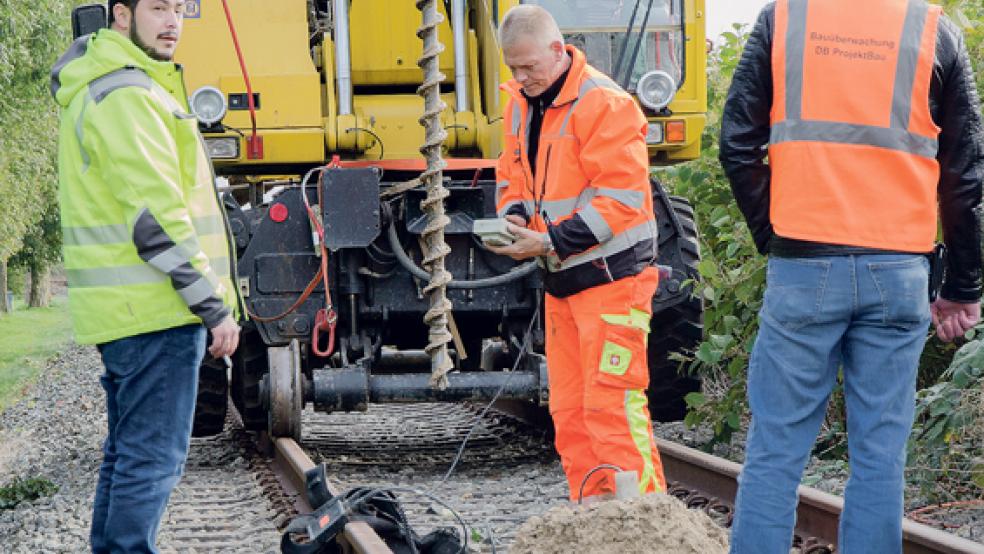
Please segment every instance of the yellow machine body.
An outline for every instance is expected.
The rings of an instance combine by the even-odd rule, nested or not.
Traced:
[[[219,124],[202,130],[208,144],[220,139],[237,144],[238,148],[214,159],[219,173],[255,176],[295,174],[307,167],[324,164],[337,154],[344,160],[418,159],[425,132],[419,123],[424,101],[415,93],[423,74],[416,64],[423,47],[415,32],[422,18],[413,0],[351,0],[349,10],[349,34],[353,113],[340,115],[334,40],[327,24],[309,8],[323,3],[320,14],[331,13],[331,2],[300,0],[238,0],[229,4],[254,95],[259,104],[255,112],[256,132],[263,140],[263,156],[249,159],[247,144],[253,124],[245,102],[246,87],[222,4],[211,0],[187,0],[183,36],[175,59],[184,66],[189,95],[203,87],[214,87],[224,95],[228,110]],[[455,112],[455,56],[451,25],[442,23],[438,33],[445,49],[440,58],[443,98],[447,106],[442,117],[448,136],[444,146],[446,157],[497,158],[501,147],[501,108],[505,99],[498,85],[511,77],[497,46],[496,29],[504,14],[521,0],[467,0],[466,35],[469,110]],[[644,109],[651,124],[660,126],[665,138],[668,121],[684,128],[683,137],[649,146],[652,165],[666,165],[698,158],[706,108],[706,61],[704,0],[683,0],[683,82],[670,104],[662,112]],[[438,10],[448,20],[444,1],[438,1]]]

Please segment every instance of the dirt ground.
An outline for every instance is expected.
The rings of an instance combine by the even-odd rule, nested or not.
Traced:
[[[559,506],[526,521],[518,531],[510,554],[648,554],[659,552],[678,554],[711,554],[726,553],[728,546],[727,532],[702,512],[688,509],[678,499],[662,494],[651,494],[638,499],[623,501],[612,500],[587,506]]]

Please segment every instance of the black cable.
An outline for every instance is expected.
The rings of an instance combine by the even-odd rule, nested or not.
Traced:
[[[379,495],[387,492],[391,493],[400,492],[415,494],[438,504],[448,510],[457,521],[462,530],[462,543],[457,554],[466,554],[468,547],[468,530],[467,523],[457,511],[445,502],[434,495],[422,490],[409,487],[398,487],[375,488],[368,491],[362,492],[353,500],[346,500],[349,505],[350,510],[365,503],[371,499],[375,499],[384,502],[397,503],[396,499]],[[412,536],[408,534],[409,542],[412,542]],[[416,552],[416,544],[410,547]],[[404,513],[403,519],[407,518]]]
[[[641,44],[644,38],[654,0],[649,0],[643,20],[639,30],[639,34],[626,73],[624,81],[621,84],[622,88],[627,89],[632,77],[632,72],[635,65]]]
[[[355,131],[362,131],[367,133],[373,136],[378,143],[380,147],[380,151],[378,160],[384,160],[384,145],[382,140],[376,133],[369,129],[362,127],[352,127],[345,130],[346,134]]]
[[[533,262],[528,262],[523,265],[517,267],[504,274],[486,278],[470,280],[453,280],[447,283],[446,287],[450,289],[473,289],[499,286],[525,277],[537,270],[537,264]],[[418,266],[411,260],[400,242],[395,226],[395,222],[391,222],[387,232],[391,248],[401,266],[419,279],[429,281],[431,277],[427,272]]]
[[[624,471],[622,468],[613,464],[600,464],[590,470],[581,481],[578,493],[578,505],[582,504],[583,491],[586,484],[591,475],[600,470],[605,469],[609,469],[621,472]]]
[[[468,441],[473,433],[492,406],[502,393],[517,369],[519,364],[527,353],[532,333],[533,327],[538,320],[541,307],[541,302],[538,301],[537,306],[531,319],[524,337],[523,343],[510,372],[495,394],[482,411],[476,418],[462,442],[451,465],[442,479],[440,483],[444,484],[450,477],[460,461]]]
[[[612,76],[615,81],[618,81],[620,71],[631,35],[634,26],[635,20],[641,0],[636,0],[622,43],[620,47],[615,66],[612,72]]]

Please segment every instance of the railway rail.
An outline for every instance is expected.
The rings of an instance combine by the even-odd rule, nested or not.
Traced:
[[[725,526],[730,522],[740,465],[675,443],[657,440],[667,478],[670,483],[670,493],[683,501],[691,508],[702,509]],[[801,485],[797,521],[798,525],[795,545],[804,554],[821,554],[834,552],[837,539],[837,522],[844,503],[841,498]],[[276,438],[266,443],[274,452],[273,469],[288,496],[294,500],[294,508],[299,512],[311,511],[304,494],[304,472],[316,466],[307,449],[290,438]],[[984,554],[984,545],[906,519],[903,524],[905,554]],[[363,554],[387,554],[391,551],[366,523],[348,523],[341,538],[352,552]],[[316,458],[326,454],[317,450],[317,442],[327,443],[332,451],[345,452],[344,444],[326,439],[324,431],[314,428],[308,434]],[[520,415],[512,409],[509,414],[499,414],[510,418]],[[337,484],[331,484],[331,493],[339,493]],[[414,406],[420,413],[426,413],[426,407]],[[496,425],[501,429],[504,425],[498,419]],[[447,420],[447,413],[442,413],[441,418]],[[518,425],[526,424],[517,418]]]

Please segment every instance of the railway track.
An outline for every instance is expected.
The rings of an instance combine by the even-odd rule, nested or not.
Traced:
[[[305,414],[305,430],[302,446],[290,439],[280,438],[268,443],[274,452],[273,469],[298,513],[310,511],[303,494],[305,471],[322,461],[351,486],[353,477],[369,466],[433,466],[428,477],[415,477],[424,486],[434,483],[443,471],[435,469],[438,465],[446,467],[466,430],[474,420],[477,409],[462,405],[423,404],[398,406],[372,406],[367,414]],[[658,441],[671,493],[693,508],[703,509],[722,524],[729,524],[740,465],[670,442]],[[518,412],[496,413],[480,424],[469,443],[471,455],[462,459],[465,464],[478,462],[506,465],[538,459],[550,447],[535,427],[517,418]],[[803,554],[820,554],[834,552],[841,498],[801,486],[796,545]],[[906,519],[903,525],[905,554],[984,554],[984,545]],[[375,554],[391,552],[367,524],[349,523],[342,538],[354,552]],[[375,431],[358,435],[360,419]],[[333,494],[342,490],[337,481],[331,485]],[[418,522],[413,510],[408,510],[412,523]],[[508,541],[499,544],[499,552],[508,547]],[[527,517],[518,513],[516,526]]]
[[[329,492],[337,495],[354,486],[419,488],[430,491],[460,511],[468,524],[470,538],[478,552],[507,552],[515,531],[529,517],[566,501],[566,485],[545,430],[525,413],[507,405],[499,406],[509,412],[490,411],[476,426],[453,477],[445,477],[463,439],[475,422],[479,407],[460,404],[413,404],[409,405],[371,405],[367,413],[304,413],[302,441],[261,436],[258,442],[234,424],[216,438],[195,440],[184,479],[172,498],[161,529],[162,552],[279,552],[279,534],[293,515],[312,511],[305,494],[304,472],[323,462],[329,471]],[[661,439],[658,444],[672,494],[694,509],[702,509],[723,526],[729,525],[740,465]],[[824,554],[834,552],[841,498],[801,486],[796,543],[802,554]],[[908,520],[903,525],[905,554],[984,554],[984,545]],[[420,534],[455,523],[431,503],[413,502],[409,495],[399,494],[410,521]],[[383,554],[392,552],[366,523],[348,523],[339,539],[354,553]]]

